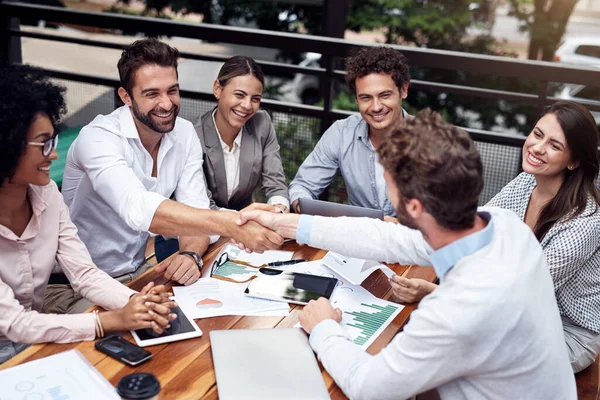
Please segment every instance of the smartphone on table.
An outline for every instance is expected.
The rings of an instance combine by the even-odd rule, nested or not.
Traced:
[[[153,354],[146,350],[128,341],[117,335],[112,335],[98,340],[95,344],[96,349],[124,363],[134,366],[141,364],[151,358]]]

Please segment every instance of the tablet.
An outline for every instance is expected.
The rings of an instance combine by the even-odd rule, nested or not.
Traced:
[[[337,278],[319,276],[285,271],[268,268],[260,268],[257,277],[251,281],[245,291],[247,296],[277,301],[282,301],[292,303],[305,305],[311,300],[315,300],[321,297],[329,299],[338,282]]]
[[[202,332],[195,322],[187,317],[179,307],[171,309],[171,312],[177,314],[177,318],[170,322],[170,328],[166,329],[163,333],[159,335],[151,329],[143,329],[132,331],[131,332],[137,344],[141,347],[149,346],[192,338],[202,336]]]

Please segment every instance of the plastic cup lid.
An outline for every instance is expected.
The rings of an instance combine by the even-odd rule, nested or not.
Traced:
[[[159,381],[153,374],[147,373],[133,373],[122,378],[117,385],[117,393],[123,398],[134,400],[138,400],[147,399],[157,395],[161,389]]]

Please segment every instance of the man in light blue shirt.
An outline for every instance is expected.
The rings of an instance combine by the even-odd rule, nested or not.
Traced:
[[[290,198],[294,211],[301,212],[298,207],[298,198],[311,198],[316,199],[331,182],[338,170],[344,179],[350,204],[363,207],[383,210],[386,216],[395,216],[394,208],[387,197],[383,169],[377,159],[376,150],[382,142],[384,135],[407,115],[402,106],[402,99],[406,99],[410,77],[407,60],[400,52],[389,47],[368,47],[362,49],[347,62],[347,82],[351,89],[355,93],[360,115],[353,115],[345,119],[337,121],[327,130],[301,166],[289,187]]]
[[[388,186],[388,194],[397,211],[398,225],[367,218],[329,218],[290,214],[282,215],[257,212],[242,213],[240,222],[254,220],[288,238],[353,257],[405,264],[432,265],[440,279],[438,288],[423,298],[403,329],[388,345],[375,355],[364,352],[344,325],[356,324],[350,309],[334,309],[327,299],[312,300],[300,313],[298,319],[304,330],[310,334],[310,344],[327,371],[350,399],[405,399],[437,387],[441,399],[577,399],[576,386],[563,337],[561,320],[554,294],[554,288],[543,251],[529,227],[511,211],[492,207],[476,208],[483,183],[483,168],[477,148],[467,133],[444,122],[440,116],[424,111],[404,123],[395,131],[388,133],[378,151]]]

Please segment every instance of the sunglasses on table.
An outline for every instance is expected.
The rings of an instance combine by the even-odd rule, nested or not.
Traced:
[[[51,153],[52,149],[56,149],[58,142],[58,134],[55,134],[54,136],[41,142],[28,142],[27,145],[30,146],[37,146],[41,147],[41,150],[44,157],[48,157]]]
[[[307,261],[303,259],[284,261],[276,261],[257,266],[243,261],[230,258],[227,252],[223,252],[212,264],[210,272],[210,277],[236,283],[244,283],[250,281],[256,277],[260,268],[267,267],[273,267],[291,265]]]

